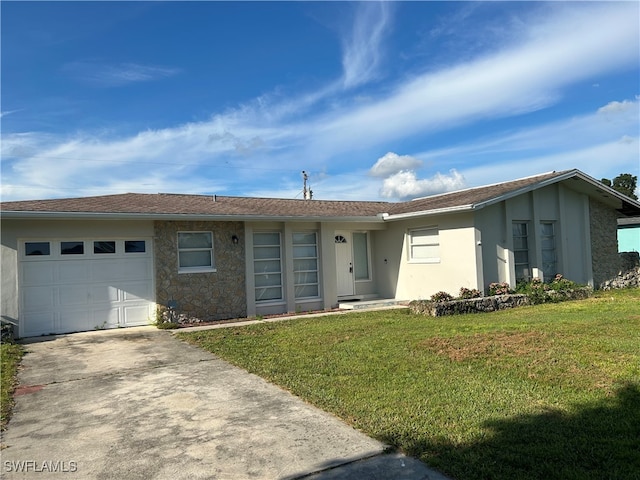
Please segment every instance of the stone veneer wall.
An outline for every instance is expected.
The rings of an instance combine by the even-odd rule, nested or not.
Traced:
[[[156,304],[166,306],[170,300],[177,301],[178,313],[204,321],[218,320],[242,317],[246,317],[245,257],[244,226],[242,222],[167,221],[156,221],[154,225],[155,235]],[[177,233],[182,231],[209,231],[213,232],[214,255],[216,272],[208,273],[178,273]],[[233,234],[239,238],[238,244],[233,244],[232,239]]]
[[[637,252],[623,252],[619,254],[621,262],[621,266],[620,270],[616,276],[605,281],[600,287],[604,290],[608,290],[612,289],[636,287],[640,287],[640,254]]]
[[[616,277],[620,269],[620,259],[618,254],[617,239],[617,213],[611,208],[606,206],[600,202],[589,199],[590,215],[591,246],[594,287],[601,288],[604,282],[612,278]]]

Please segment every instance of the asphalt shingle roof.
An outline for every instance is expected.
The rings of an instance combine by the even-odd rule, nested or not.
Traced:
[[[382,211],[386,211],[388,202],[368,202],[305,200],[220,196],[169,194],[146,194],[128,193],[123,194],[76,198],[7,202],[0,204],[1,211],[17,211],[71,213],[105,213],[180,215],[217,215],[226,216],[321,217],[373,216]]]
[[[447,193],[395,204],[389,214],[400,214],[452,208],[483,203],[503,196],[512,192],[517,191],[532,186],[536,184],[565,174],[567,171],[561,172],[554,172],[502,183]]]
[[[75,198],[5,202],[0,203],[0,212],[33,212],[106,214],[177,215],[248,217],[373,217],[382,213],[393,215],[459,207],[481,203],[562,175],[568,172],[553,172],[528,178],[433,196],[406,202],[302,200],[222,196],[189,195],[183,194],[143,194],[133,193]]]

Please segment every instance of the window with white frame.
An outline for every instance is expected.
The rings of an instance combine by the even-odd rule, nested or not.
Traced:
[[[318,260],[317,241],[316,232],[293,232],[293,259],[295,299],[303,298],[318,297],[319,293]]]
[[[513,247],[516,281],[527,281],[531,280],[531,274],[529,258],[528,226],[527,222],[512,222]]]
[[[557,261],[555,239],[555,230],[553,222],[541,222],[541,245],[542,265],[543,273],[545,281],[551,281],[557,273]]]
[[[261,302],[283,300],[281,256],[281,240],[279,232],[254,232],[253,238],[254,274],[255,296],[256,302]]]
[[[436,263],[440,261],[440,255],[439,232],[437,227],[428,227],[426,228],[415,229],[409,231],[409,258],[411,262]]]
[[[178,255],[179,273],[194,273],[211,272],[215,271],[213,243],[213,237],[212,232],[178,232]]]

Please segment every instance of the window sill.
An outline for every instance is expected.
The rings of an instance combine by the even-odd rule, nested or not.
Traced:
[[[217,269],[209,267],[196,267],[192,268],[183,268],[178,270],[178,274],[204,273],[216,273]]]
[[[256,300],[255,303],[258,306],[264,307],[265,306],[273,306],[286,305],[285,301],[281,299],[277,299],[273,300]]]
[[[424,259],[420,260],[412,259],[414,260],[409,260],[408,263],[413,264],[438,264],[441,262],[440,258],[435,258],[433,259]]]

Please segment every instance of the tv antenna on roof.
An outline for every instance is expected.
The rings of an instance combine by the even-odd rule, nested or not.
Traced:
[[[303,198],[306,200],[311,200],[313,197],[313,191],[309,188],[307,186],[308,179],[308,175],[306,171],[302,171],[303,181]]]

